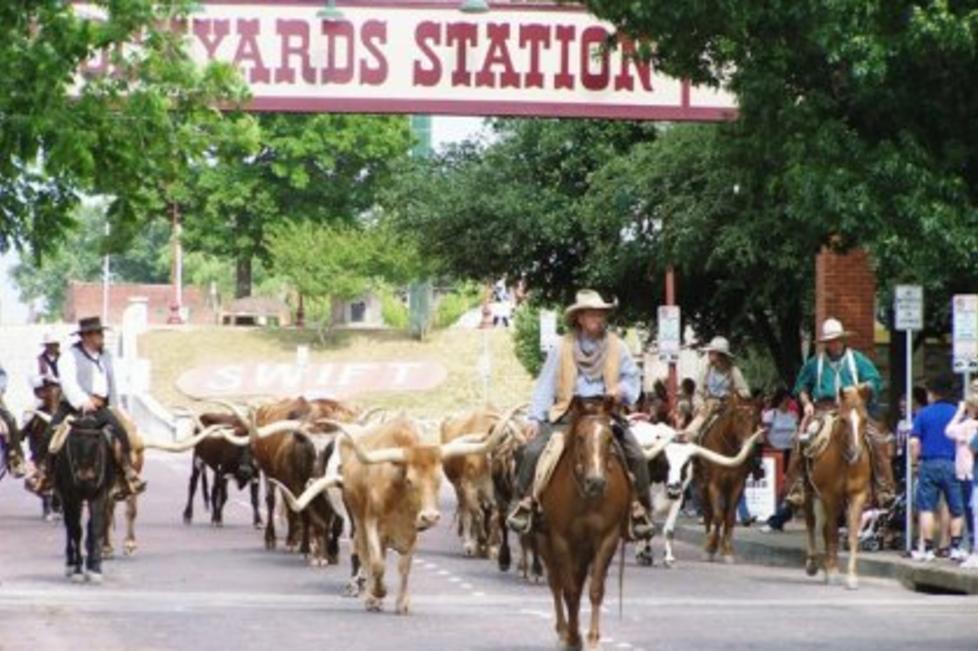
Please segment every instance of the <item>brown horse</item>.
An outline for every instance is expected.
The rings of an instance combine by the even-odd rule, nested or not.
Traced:
[[[736,521],[738,504],[743,494],[747,477],[752,468],[751,463],[745,462],[732,466],[720,466],[701,458],[696,461],[695,476],[699,478],[706,531],[705,551],[709,560],[714,560],[718,550],[722,551],[723,561],[733,563],[733,532]],[[706,449],[727,457],[736,457],[746,445],[753,446],[759,436],[760,412],[757,404],[734,395],[726,401],[701,438],[699,445]]]
[[[38,389],[35,393],[42,403],[32,411],[29,418],[23,428],[22,435],[26,438],[31,454],[32,463],[38,463],[38,456],[41,443],[49,422],[58,407],[61,397],[60,384],[46,383],[42,388]],[[61,497],[51,490],[40,497],[42,504],[42,514],[45,520],[50,521],[61,515]]]
[[[564,649],[579,649],[582,643],[579,622],[580,602],[585,581],[590,576],[591,623],[587,638],[587,649],[600,649],[600,615],[607,571],[627,522],[631,491],[621,453],[615,451],[612,418],[616,405],[612,398],[601,400],[574,400],[570,409],[570,424],[565,435],[565,449],[540,500],[543,514],[541,530],[537,534],[539,545],[546,567],[556,615],[556,630]]]
[[[825,439],[816,438],[803,453],[807,473],[805,504],[806,526],[808,535],[806,569],[809,576],[816,575],[820,566],[825,572],[825,583],[832,583],[838,575],[838,518],[844,506],[848,505],[847,518],[849,541],[849,558],[846,585],[850,590],[858,587],[857,565],[858,539],[862,511],[870,496],[871,482],[871,464],[869,444],[866,437],[868,418],[866,404],[869,397],[869,388],[846,387],[840,394],[839,407],[830,431]],[[816,553],[816,533],[821,530],[825,551],[820,560]]]

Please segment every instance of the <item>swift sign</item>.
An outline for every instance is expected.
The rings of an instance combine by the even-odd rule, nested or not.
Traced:
[[[330,363],[302,363],[248,362],[205,366],[192,369],[179,376],[176,383],[178,389],[186,395],[199,399],[256,396],[294,397],[300,395],[310,398],[350,398],[368,393],[389,392],[426,391],[439,387],[447,377],[447,369],[439,363],[430,361],[345,361]]]
[[[736,117],[734,98],[724,91],[697,87],[662,74],[651,65],[635,60],[630,42],[604,48],[614,29],[579,8],[553,5],[497,5],[487,14],[469,15],[458,12],[458,3],[369,1],[340,6],[342,18],[323,18],[316,15],[325,6],[323,0],[210,0],[175,28],[186,32],[188,49],[196,62],[220,61],[236,64],[253,93],[250,109],[264,111],[463,114],[468,115],[530,115],[662,120],[717,121]],[[108,72],[104,55],[93,60],[86,73]],[[78,12],[96,17],[102,10],[80,3]]]

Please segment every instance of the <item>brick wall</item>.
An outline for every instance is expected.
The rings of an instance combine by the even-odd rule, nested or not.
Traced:
[[[816,257],[816,332],[820,333],[822,323],[826,318],[833,317],[841,320],[845,328],[854,333],[849,342],[851,346],[875,358],[874,334],[876,278],[865,250],[855,250],[843,255],[825,249]]]
[[[148,320],[150,324],[157,325],[165,324],[169,315],[169,307],[173,297],[173,290],[171,285],[117,283],[110,285],[108,323],[116,325],[121,324],[123,312],[130,303],[130,297],[140,297],[148,299]],[[86,316],[102,316],[102,283],[71,281],[67,290],[63,313],[64,321],[72,323]],[[208,306],[205,293],[197,287],[183,287],[183,304],[188,310],[190,324],[212,324],[216,322],[216,313]]]

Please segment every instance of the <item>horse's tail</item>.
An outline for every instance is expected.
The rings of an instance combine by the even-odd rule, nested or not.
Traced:
[[[618,589],[619,587],[618,602],[618,612],[619,620],[623,620],[623,586],[625,570],[625,560],[626,538],[622,536],[621,540],[619,560]]]

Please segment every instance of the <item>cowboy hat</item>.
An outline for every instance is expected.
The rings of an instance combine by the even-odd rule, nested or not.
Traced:
[[[93,317],[88,317],[80,319],[78,323],[78,330],[72,333],[75,335],[82,335],[93,332],[101,332],[110,329],[109,327],[102,324],[100,317],[97,316]]]
[[[605,302],[599,293],[590,289],[582,289],[577,292],[575,303],[567,307],[564,313],[565,319],[569,324],[573,324],[573,319],[577,312],[587,310],[611,311],[617,307],[617,300],[611,303]]]
[[[822,333],[819,342],[824,343],[842,338],[848,338],[852,333],[844,329],[843,324],[838,319],[832,318],[828,318],[823,322],[822,329]]]
[[[704,353],[714,352],[722,354],[729,358],[733,358],[735,356],[731,353],[729,341],[724,337],[720,336],[716,336],[709,342],[710,343],[701,349]]]
[[[60,344],[60,340],[53,332],[49,331],[45,331],[42,335],[41,345],[44,346],[52,345],[56,345]]]

